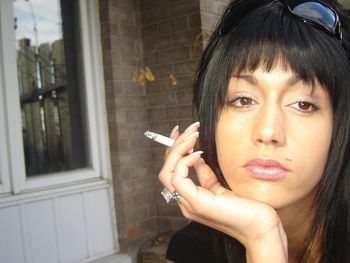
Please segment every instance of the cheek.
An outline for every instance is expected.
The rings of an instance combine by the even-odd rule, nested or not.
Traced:
[[[246,125],[243,125],[243,123],[240,123],[240,120],[236,118],[229,118],[225,115],[220,117],[216,128],[216,139],[215,137],[218,160],[223,162],[228,159],[235,159],[235,153],[241,151],[244,147],[243,140],[247,140],[249,135],[243,130],[246,129]]]
[[[222,114],[218,121],[216,129],[216,139],[215,137],[216,144],[217,156],[220,168],[224,175],[232,174],[232,169],[237,168],[242,160],[251,150],[251,146],[250,137],[249,133],[251,129],[249,127],[246,120],[232,116],[229,114]],[[225,180],[229,181],[230,177]]]
[[[295,140],[300,143],[295,143],[293,151],[295,152],[296,168],[300,174],[304,172],[306,173],[305,177],[309,177],[309,179],[319,181],[324,171],[325,167],[328,157],[332,134],[332,128],[329,126],[324,126],[320,129],[316,130],[310,130],[310,132],[303,135],[305,136],[300,135],[299,139]]]

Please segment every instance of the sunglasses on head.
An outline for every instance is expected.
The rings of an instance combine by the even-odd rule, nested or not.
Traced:
[[[339,17],[336,11],[321,1],[315,0],[280,0],[291,14],[296,17],[327,33],[337,37],[342,43],[342,32]],[[222,37],[229,32],[246,16],[251,12],[256,9],[272,2],[272,0],[238,0],[232,7],[225,12],[219,27],[219,33]]]

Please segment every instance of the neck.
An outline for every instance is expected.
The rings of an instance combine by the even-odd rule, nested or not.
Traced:
[[[305,241],[314,218],[315,210],[313,206],[313,200],[314,194],[311,194],[303,199],[302,201],[294,204],[292,206],[286,207],[282,209],[278,209],[277,212],[280,218],[287,236],[288,242],[288,248],[289,262],[297,262],[298,257],[303,249]],[[310,259],[316,259],[311,262],[317,262],[317,258],[320,253],[319,242],[315,242],[310,249]]]

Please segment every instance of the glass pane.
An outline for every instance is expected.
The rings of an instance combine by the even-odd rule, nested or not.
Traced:
[[[79,21],[77,1],[61,0],[13,0],[16,42],[18,77],[19,83],[25,156],[27,176],[31,176],[71,170],[89,166],[90,161],[88,156],[87,137],[85,124],[84,95],[84,83],[82,78],[79,30]]]

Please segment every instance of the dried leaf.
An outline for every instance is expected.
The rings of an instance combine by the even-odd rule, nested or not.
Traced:
[[[169,76],[170,81],[173,86],[177,85],[177,81],[175,75],[171,74]]]
[[[155,79],[155,77],[152,71],[149,67],[146,67],[145,70],[145,76],[148,81],[154,81]]]
[[[139,71],[138,82],[141,86],[144,86],[146,81],[145,75],[145,71],[144,69],[140,69]]]

